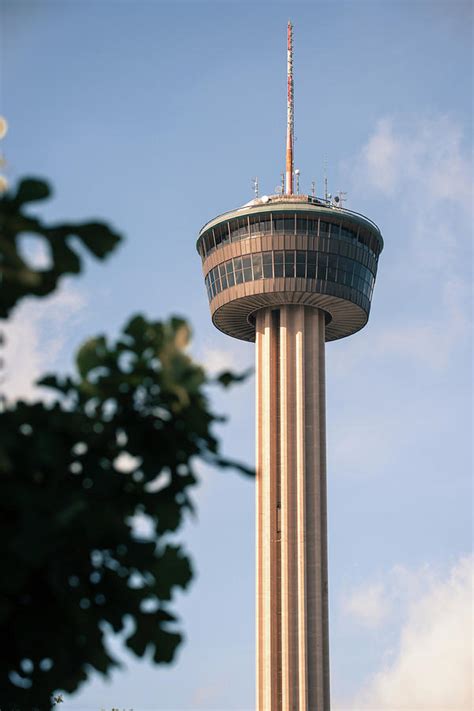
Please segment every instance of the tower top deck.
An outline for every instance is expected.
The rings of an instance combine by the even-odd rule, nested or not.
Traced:
[[[379,253],[383,250],[384,243],[380,228],[369,218],[360,213],[344,208],[335,206],[325,199],[305,194],[273,194],[256,198],[235,209],[222,213],[205,223],[199,232],[196,246],[199,252],[199,243],[203,234],[209,229],[214,227],[224,221],[252,214],[281,211],[309,211],[318,216],[325,216],[330,220],[348,220],[371,231],[379,240]]]

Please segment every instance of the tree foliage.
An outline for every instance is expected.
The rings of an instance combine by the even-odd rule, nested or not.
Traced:
[[[102,335],[88,340],[77,352],[75,373],[68,377],[47,374],[40,383],[55,394],[52,402],[16,403],[4,407],[0,415],[0,555],[3,563],[0,587],[0,700],[2,708],[51,708],[53,691],[73,692],[93,669],[106,674],[116,663],[104,645],[107,625],[117,633],[127,629],[126,646],[138,656],[149,654],[156,663],[170,663],[183,636],[171,606],[173,590],[187,587],[192,577],[192,565],[182,545],[174,539],[186,513],[193,510],[190,492],[197,482],[195,465],[198,460],[252,474],[249,469],[222,456],[212,426],[221,419],[212,412],[205,389],[211,382],[203,369],[187,354],[190,332],[185,320],[151,321],[139,315],[130,319],[115,342]],[[24,180],[14,198],[8,197],[0,205],[4,229],[0,241],[7,276],[0,289],[2,314],[6,314],[22,296],[51,292],[62,274],[81,269],[67,243],[67,235],[77,234],[95,256],[104,257],[120,240],[106,225],[48,227],[22,213],[25,197],[47,196],[43,183]],[[15,239],[27,221],[29,231],[35,230],[49,241],[55,262],[49,272],[24,279],[25,267],[15,248]],[[225,386],[242,378],[226,372],[215,380]],[[146,524],[148,535],[140,534]]]
[[[0,318],[6,318],[17,302],[26,296],[44,296],[49,294],[57,287],[58,281],[64,274],[77,274],[81,271],[82,263],[80,255],[71,238],[75,237],[82,246],[97,258],[102,259],[115,249],[121,238],[104,223],[94,222],[79,224],[62,224],[47,226],[40,219],[25,212],[24,207],[29,203],[43,200],[50,196],[51,190],[46,182],[31,177],[21,181],[16,192],[12,194],[5,194],[0,200],[0,271],[1,279]],[[21,254],[19,240],[22,235],[32,233],[40,237],[49,248],[52,264],[48,269],[36,269],[28,264]]]

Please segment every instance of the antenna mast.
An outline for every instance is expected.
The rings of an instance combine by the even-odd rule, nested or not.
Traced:
[[[290,195],[293,194],[293,156],[294,134],[294,97],[293,74],[293,27],[291,21],[288,21],[287,38],[287,133],[286,156],[286,187],[285,192]]]

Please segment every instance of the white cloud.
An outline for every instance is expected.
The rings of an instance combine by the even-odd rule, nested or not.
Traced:
[[[410,571],[403,567],[394,568],[385,581],[367,585],[366,591],[381,585],[382,591],[375,594],[392,596],[392,610],[404,608],[403,621],[397,646],[394,652],[388,651],[384,657],[389,659],[368,681],[351,702],[337,705],[340,711],[351,709],[359,711],[371,710],[376,711],[471,711],[473,701],[472,676],[472,632],[472,601],[474,562],[471,556],[459,560],[446,577],[425,566],[418,571]],[[362,604],[363,594],[362,589],[354,595]],[[360,608],[357,604],[351,610],[360,617]]]
[[[207,348],[203,350],[202,355],[199,361],[206,369],[211,376],[217,375],[222,371],[228,371],[226,370],[236,371],[239,369],[238,360],[235,353],[230,349]]]
[[[393,194],[400,180],[400,159],[401,147],[393,132],[392,120],[387,119],[383,119],[378,122],[376,130],[367,143],[362,152],[363,162],[369,178],[369,182],[377,189],[388,195]]]
[[[50,371],[65,342],[67,332],[70,333],[81,317],[86,301],[83,293],[65,282],[56,293],[46,298],[39,299],[33,298],[25,300],[13,313],[12,317],[0,327],[5,336],[5,343],[2,352],[5,362],[3,373],[2,391],[9,401],[21,398],[29,401],[45,394],[33,384],[40,376]]]
[[[390,604],[383,583],[372,583],[361,587],[353,591],[351,595],[346,597],[343,602],[343,607],[345,614],[351,616],[360,623],[369,627],[377,627],[387,616]]]
[[[462,143],[463,133],[459,125],[447,116],[439,116],[435,118],[415,120],[403,130],[394,128],[394,120],[389,118],[380,119],[375,131],[362,150],[362,162],[368,182],[379,191],[392,197],[397,191],[403,195],[404,201],[413,201],[420,205],[433,200],[448,200],[469,210],[472,193],[472,179],[469,162],[466,158]]]
[[[472,208],[473,182],[468,153],[464,147],[462,127],[449,117],[439,116],[435,118],[415,120],[406,127],[389,118],[381,119],[355,162],[354,190],[357,194],[357,186],[364,185],[365,197],[382,193],[386,200],[387,210],[399,216],[404,230],[386,235],[387,248],[393,245],[390,263],[383,252],[381,259],[383,281],[392,285],[392,294],[398,293],[400,309],[395,321],[378,326],[369,339],[352,339],[339,359],[335,358],[335,366],[339,372],[346,372],[364,360],[392,356],[437,370],[445,369],[451,361],[453,353],[469,343],[470,323],[470,278],[468,270],[472,231]],[[379,297],[375,289],[375,301]],[[407,302],[408,293],[412,303]]]

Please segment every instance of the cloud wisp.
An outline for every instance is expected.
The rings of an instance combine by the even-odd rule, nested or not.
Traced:
[[[339,362],[335,358],[335,365],[339,371],[346,371],[359,365],[362,360],[384,357],[392,357],[440,371],[448,367],[454,352],[467,344],[471,319],[469,304],[470,281],[469,256],[471,247],[473,182],[470,162],[466,155],[462,128],[454,119],[444,116],[415,120],[407,126],[391,118],[381,119],[354,162],[357,167],[353,177],[354,194],[358,193],[358,186],[363,184],[366,198],[376,201],[383,196],[387,213],[394,217],[388,222],[400,221],[400,227],[385,235],[386,251],[391,250],[389,263],[382,254],[381,264],[386,296],[397,294],[397,308],[389,325],[376,325],[369,343],[367,339],[352,339]]]
[[[461,557],[444,576],[427,565],[416,571],[411,571],[402,566],[395,567],[385,579],[369,582],[355,590],[343,600],[343,610],[347,618],[376,630],[389,623],[395,614],[402,614],[403,622],[395,650],[387,650],[383,656],[386,660],[364,685],[351,701],[336,705],[339,711],[357,710],[364,711],[470,711],[473,702],[472,675],[473,650],[472,645],[473,604],[472,600],[474,565],[473,557]]]
[[[44,398],[45,393],[34,384],[37,379],[51,370],[68,337],[81,318],[86,304],[86,298],[82,292],[66,283],[54,295],[41,299],[32,298],[27,300],[16,309],[11,319],[3,325],[1,329],[5,336],[5,343],[3,350],[5,365],[3,372],[2,392],[9,401],[20,399],[28,401]]]

